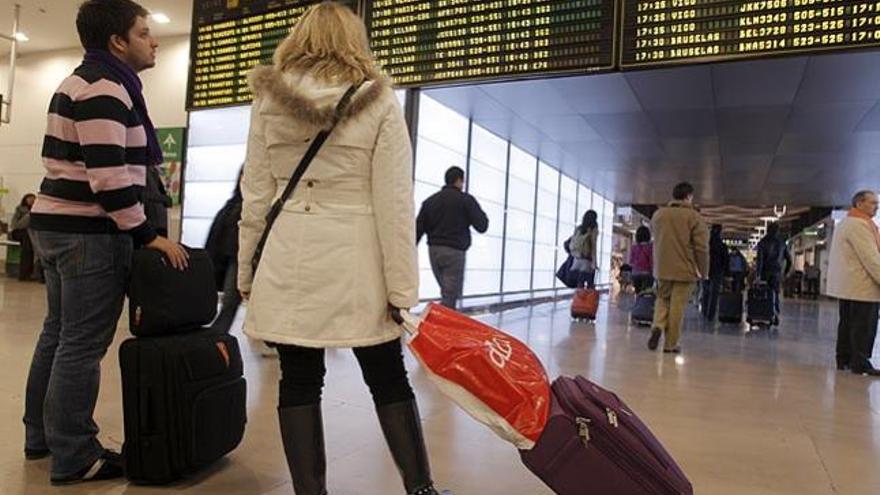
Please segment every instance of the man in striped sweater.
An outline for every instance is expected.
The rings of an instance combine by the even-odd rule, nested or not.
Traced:
[[[82,65],[63,81],[51,100],[42,154],[46,173],[30,217],[35,247],[45,267],[48,302],[48,313],[34,353],[27,386],[24,422],[26,427],[25,456],[30,459],[52,456],[51,482],[62,484],[119,477],[123,474],[120,454],[104,449],[97,439],[98,427],[93,418],[99,387],[101,361],[111,343],[122,310],[134,245],[161,250],[176,268],[185,269],[188,259],[183,247],[158,235],[146,220],[142,203],[147,168],[161,163],[161,151],[143,99],[138,72],[154,66],[157,45],[147,25],[147,11],[130,0],[86,0],[81,6],[75,23],[86,52]]]

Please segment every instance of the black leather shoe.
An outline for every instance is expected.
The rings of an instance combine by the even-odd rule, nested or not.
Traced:
[[[654,351],[658,348],[659,342],[662,335],[662,331],[657,328],[653,329],[647,345],[649,350]]]
[[[52,485],[68,485],[86,482],[109,480],[124,477],[123,459],[121,455],[115,452],[106,449],[99,459],[89,466],[71,476],[65,477],[52,477],[50,481]]]

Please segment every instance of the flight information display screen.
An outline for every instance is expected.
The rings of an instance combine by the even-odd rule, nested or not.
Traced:
[[[624,0],[621,54],[621,68],[722,60],[780,54],[793,54],[834,49],[865,47],[880,45],[880,1],[845,0]]]
[[[249,103],[252,98],[247,82],[247,75],[250,69],[262,62],[269,63],[276,47],[287,35],[295,21],[312,5],[321,2],[319,0],[194,0],[193,25],[191,39],[190,74],[187,92],[187,109],[196,109]],[[344,3],[356,9],[357,0],[351,0]]]
[[[365,14],[373,49],[388,74],[401,86],[422,86],[441,83],[482,80],[542,74],[586,72],[612,69],[614,65],[616,0],[374,0],[366,3]]]

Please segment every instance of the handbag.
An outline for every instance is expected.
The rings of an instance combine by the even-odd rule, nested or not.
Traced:
[[[575,260],[573,256],[569,254],[566,260],[561,264],[556,273],[556,277],[568,288],[577,288],[577,272],[571,269]]]
[[[475,419],[487,426],[499,436],[521,449],[531,449],[539,439],[550,413],[550,387],[546,372],[538,356],[524,343],[509,334],[447,308],[431,303],[420,319],[402,310],[403,327],[412,336],[408,346],[425,369],[429,378],[450,398]]]
[[[313,160],[342,117],[345,110],[352,98],[363,82],[351,86],[343,96],[335,109],[333,121],[329,128],[320,130],[295,170],[281,196],[275,202],[266,217],[266,226],[256,247],[251,263],[254,273],[256,273],[272,227],[282,211],[284,204],[288,201]]]

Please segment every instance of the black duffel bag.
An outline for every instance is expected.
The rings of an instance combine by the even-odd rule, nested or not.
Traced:
[[[186,333],[198,330],[214,321],[217,311],[218,297],[212,262],[206,250],[186,248],[189,254],[188,268],[184,271],[176,270],[160,251],[145,248],[134,251],[129,292],[129,321],[131,333],[136,336],[154,336]]]

